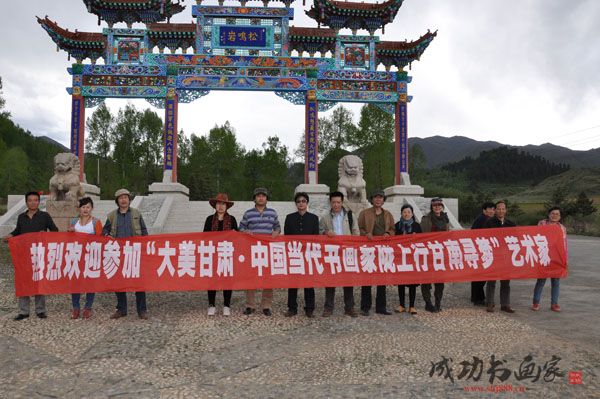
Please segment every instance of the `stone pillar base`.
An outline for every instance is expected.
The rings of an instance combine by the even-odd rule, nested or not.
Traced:
[[[89,197],[95,202],[100,200],[100,195],[101,191],[99,187],[91,184],[85,183],[81,183],[81,186],[84,192],[84,197]]]
[[[48,199],[46,202],[46,210],[52,218],[59,231],[63,232],[67,231],[71,221],[73,218],[78,217],[79,213],[78,205],[77,201],[57,201]]]
[[[319,195],[317,194],[328,195],[330,191],[330,187],[324,184],[301,184],[296,187],[295,192],[295,193],[300,192],[305,192],[310,195],[311,194],[312,194]]]
[[[160,196],[165,197],[172,197],[176,200],[189,201],[189,188],[188,188],[180,183],[165,182],[157,183],[152,183],[149,187],[149,197],[158,197]]]
[[[326,198],[328,201],[328,196],[330,192],[330,188],[326,185],[322,184],[299,184],[296,188],[294,193],[303,192],[307,193],[310,196],[311,200],[316,199]]]
[[[403,197],[422,197],[424,193],[423,187],[416,185],[394,185],[396,186],[387,187],[384,191],[387,198],[386,202],[397,202],[399,199],[401,202]]]

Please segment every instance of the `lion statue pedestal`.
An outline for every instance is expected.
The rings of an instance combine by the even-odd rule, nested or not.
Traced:
[[[53,219],[60,232],[68,229],[71,219],[78,216],[78,200],[84,195],[84,191],[79,180],[80,170],[80,166],[78,157],[71,153],[59,153],[54,158],[54,169],[55,173],[50,180],[50,195],[46,203],[46,209]]]

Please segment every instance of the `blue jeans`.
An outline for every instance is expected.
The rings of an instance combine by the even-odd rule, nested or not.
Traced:
[[[91,309],[94,301],[95,295],[94,293],[88,293],[86,294],[85,305],[85,309]],[[77,293],[73,293],[72,296],[72,303],[73,309],[80,309],[80,298],[81,294]]]
[[[558,304],[559,291],[560,285],[560,278],[551,278],[551,304]],[[542,279],[538,279],[535,286],[534,290],[533,301],[534,303],[539,304],[541,297],[542,291],[546,281],[546,277]]]

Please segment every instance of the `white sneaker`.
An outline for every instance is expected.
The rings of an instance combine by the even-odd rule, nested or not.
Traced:
[[[231,314],[231,312],[230,307],[224,307],[223,310],[223,315],[226,316],[230,316]]]
[[[208,316],[214,316],[216,312],[216,308],[213,306],[212,306],[208,308]]]

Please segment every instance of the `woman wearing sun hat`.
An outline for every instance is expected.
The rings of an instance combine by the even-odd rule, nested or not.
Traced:
[[[233,206],[234,202],[230,201],[227,193],[220,193],[214,198],[209,199],[209,204],[215,209],[215,213],[207,217],[204,226],[204,232],[217,231],[238,230],[237,220],[226,211]],[[209,301],[208,315],[211,316],[215,315],[216,309],[215,304],[216,294],[216,290],[208,290],[208,303]],[[230,290],[223,291],[224,301],[223,315],[228,317],[231,313],[230,306],[232,291]]]

